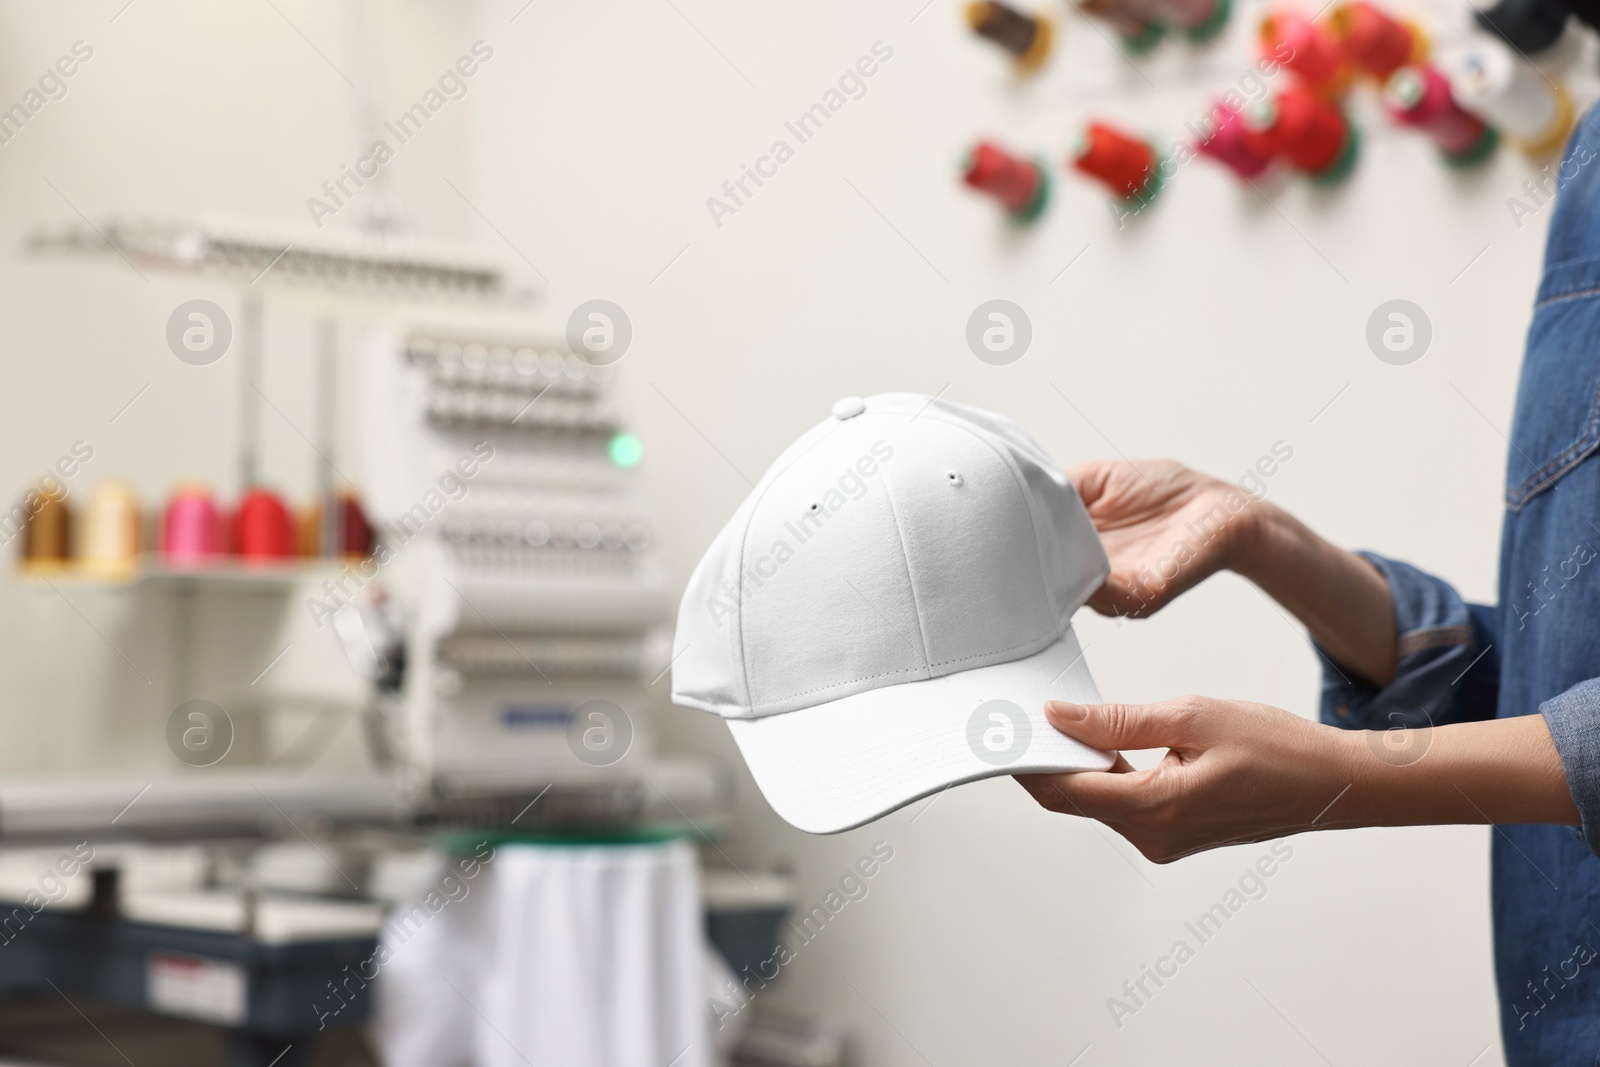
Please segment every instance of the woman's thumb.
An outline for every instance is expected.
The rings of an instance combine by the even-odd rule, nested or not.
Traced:
[[[1107,750],[1166,748],[1180,747],[1182,742],[1188,740],[1188,715],[1173,701],[1141,705],[1107,704],[1078,704],[1061,701],[1050,701],[1045,704],[1046,717],[1057,730],[1096,749]]]

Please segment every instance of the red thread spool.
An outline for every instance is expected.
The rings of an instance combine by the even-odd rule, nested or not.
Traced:
[[[1225,104],[1219,102],[1205,115],[1195,121],[1210,125],[1210,133],[1195,143],[1199,152],[1224,164],[1242,178],[1249,179],[1258,176],[1270,165],[1271,155],[1258,152],[1247,139],[1243,122],[1237,111]]]
[[[1447,79],[1433,67],[1402,67],[1392,75],[1384,90],[1385,107],[1396,121],[1419,129],[1428,134],[1449,162],[1463,167],[1486,159],[1494,150],[1498,141],[1496,131],[1482,120],[1459,107],[1455,102]]]
[[[295,555],[296,543],[294,523],[289,510],[278,496],[268,490],[257,488],[247,492],[241,500],[235,519],[236,544],[239,556],[246,559],[282,559]]]
[[[1353,166],[1358,146],[1357,134],[1336,105],[1307,89],[1294,88],[1252,105],[1244,116],[1243,131],[1245,144],[1256,154],[1271,157],[1282,156],[1296,168],[1318,180],[1333,181],[1346,175]]]
[[[1344,54],[1337,41],[1325,30],[1298,12],[1280,9],[1268,15],[1260,24],[1259,35],[1262,54],[1279,62],[1292,71],[1308,86],[1320,92],[1331,94],[1341,93],[1348,83],[1348,68]]]
[[[966,184],[995,198],[1018,220],[1027,221],[1037,217],[1043,210],[1048,194],[1048,179],[1043,167],[1032,161],[1011,154],[988,141],[980,141],[969,154],[965,162],[963,179]]]
[[[1409,63],[1420,63],[1427,51],[1426,42],[1418,31],[1363,0],[1335,7],[1329,18],[1330,29],[1347,56],[1364,72],[1384,81],[1399,68]]]
[[[1158,183],[1156,171],[1157,157],[1153,148],[1146,142],[1129,136],[1103,123],[1092,122],[1080,137],[1071,155],[1071,163],[1074,168],[1103,182],[1119,195],[1130,199],[1153,193]]]

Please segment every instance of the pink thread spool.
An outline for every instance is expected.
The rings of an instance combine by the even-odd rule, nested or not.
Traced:
[[[1460,168],[1487,159],[1495,150],[1498,140],[1495,129],[1457,105],[1446,78],[1430,65],[1401,67],[1389,79],[1384,92],[1384,102],[1389,113],[1396,121],[1419,129],[1428,134],[1449,163]]]
[[[216,505],[207,488],[191,486],[178,488],[167,506],[163,528],[163,553],[167,561],[174,564],[192,564],[210,562],[222,552],[222,525]]]
[[[1224,164],[1241,178],[1250,179],[1260,175],[1270,165],[1271,157],[1262,155],[1253,149],[1245,137],[1243,123],[1237,111],[1219,101],[1209,112],[1189,124],[1192,129],[1210,124],[1210,132],[1195,143],[1199,152]]]

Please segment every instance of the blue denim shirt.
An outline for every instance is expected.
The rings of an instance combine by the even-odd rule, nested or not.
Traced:
[[[1600,246],[1600,115],[1592,108],[1577,130],[1558,171],[1561,183],[1521,376],[1510,443],[1497,607],[1467,604],[1448,583],[1400,562],[1366,554],[1387,578],[1394,600],[1399,656],[1396,678],[1382,690],[1361,682],[1348,672],[1325,670],[1322,705],[1323,721],[1346,728],[1384,729],[1543,713],[1551,731],[1583,823],[1581,829],[1536,825],[1496,827],[1492,848],[1494,943],[1503,1040],[1510,1067],[1600,1064],[1600,675]]]

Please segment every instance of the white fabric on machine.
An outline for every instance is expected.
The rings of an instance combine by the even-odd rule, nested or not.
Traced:
[[[704,986],[702,921],[694,850],[682,841],[660,844],[612,846],[500,845],[466,897],[444,908],[397,950],[378,981],[377,1042],[387,1067],[545,1067],[708,1067],[711,1060]],[[392,923],[384,932],[385,944],[399,940]]]
[[[492,884],[488,868],[480,872],[475,883],[462,881],[442,854],[434,859],[426,891],[394,908],[381,930],[375,995],[374,1042],[384,1067],[472,1067],[474,1031],[479,1021],[466,997],[472,997],[482,969],[481,957],[485,944],[483,915]],[[431,910],[427,901],[430,892],[438,909]],[[460,885],[469,887],[461,896]]]

